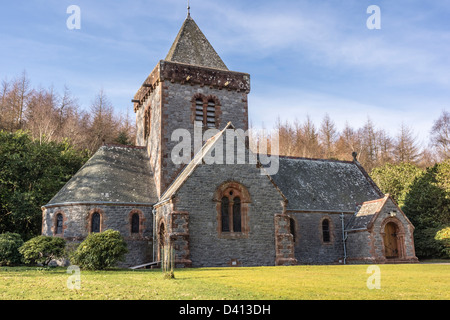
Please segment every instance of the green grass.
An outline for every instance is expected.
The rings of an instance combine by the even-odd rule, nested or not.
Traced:
[[[450,265],[424,264],[414,264],[412,265],[381,265],[381,289],[368,290],[367,283],[370,274],[366,273],[368,266],[360,265],[336,266],[303,266],[281,267],[241,268],[175,269],[175,280],[165,280],[160,270],[144,271],[121,270],[105,271],[81,271],[81,290],[71,290],[67,288],[67,280],[70,276],[64,268],[49,269],[20,267],[16,268],[0,267],[0,300],[33,300],[37,299],[52,300],[92,299],[101,300],[119,299],[124,300],[214,300],[218,299],[247,300],[304,300],[329,299],[372,300],[390,299],[413,300],[418,299],[435,300],[450,300]]]

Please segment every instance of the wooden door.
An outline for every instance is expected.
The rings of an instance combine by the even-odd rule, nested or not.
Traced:
[[[384,241],[385,253],[386,258],[397,258],[398,256],[398,246],[397,231],[397,227],[394,223],[390,222],[385,227]]]

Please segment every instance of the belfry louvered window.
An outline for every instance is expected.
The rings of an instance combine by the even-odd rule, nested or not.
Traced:
[[[206,112],[206,127],[209,128],[214,128],[216,120],[215,119],[215,111],[216,105],[215,107],[215,102],[210,100],[207,105]]]
[[[195,119],[196,123],[201,125],[202,127],[207,128],[215,128],[216,126],[216,104],[214,100],[209,100],[206,104],[201,98],[197,98],[195,104]]]
[[[196,102],[196,110],[195,121],[200,124],[203,124],[204,120],[203,102],[203,100],[201,99],[197,99]]]

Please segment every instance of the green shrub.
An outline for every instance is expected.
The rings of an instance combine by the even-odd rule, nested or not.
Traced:
[[[70,259],[72,263],[81,267],[82,268],[92,270],[102,270],[113,267],[120,261],[124,261],[126,252],[128,252],[127,245],[119,231],[107,230],[102,233],[92,233],[80,244]]]
[[[416,256],[420,259],[443,258],[443,251],[444,247],[442,243],[434,238],[440,229],[441,228],[427,228],[423,229],[414,229],[414,236],[415,248]]]
[[[52,260],[57,259],[63,258],[65,254],[65,247],[66,243],[64,239],[56,237],[38,236],[33,238],[26,242],[18,251],[23,255],[23,261],[27,264],[41,264],[47,266]]]
[[[6,232],[6,233],[0,235],[0,266],[4,265],[8,266],[20,264],[22,260],[22,256],[19,251],[19,249],[24,243],[20,235],[19,234]]]
[[[437,232],[435,236],[435,240],[439,241],[442,245],[443,246],[442,253],[444,254],[444,258],[450,258],[450,226],[446,226],[448,227],[443,228]]]

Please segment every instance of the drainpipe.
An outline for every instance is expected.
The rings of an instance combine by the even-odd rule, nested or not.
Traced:
[[[152,208],[153,220],[153,240],[152,247],[153,258],[152,262],[155,262],[155,250],[156,232],[156,208],[154,207]]]
[[[344,266],[346,263],[347,255],[346,246],[347,234],[345,230],[344,219],[345,216],[344,213],[341,213],[340,218],[341,216],[342,233],[343,246],[344,254]]]

